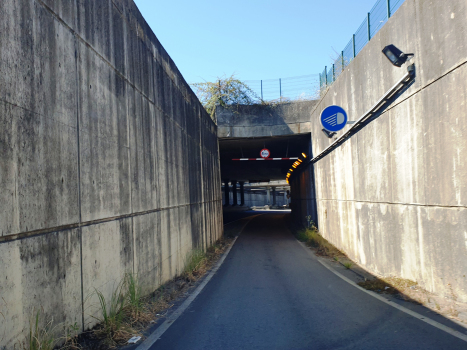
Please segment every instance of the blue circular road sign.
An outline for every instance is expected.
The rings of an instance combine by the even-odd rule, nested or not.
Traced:
[[[331,132],[336,132],[344,128],[346,124],[348,119],[347,114],[343,108],[335,105],[332,105],[327,107],[322,111],[320,119],[322,126],[327,130]]]

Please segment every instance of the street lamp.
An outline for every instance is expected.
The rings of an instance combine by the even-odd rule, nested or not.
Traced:
[[[414,56],[414,54],[412,53],[405,54],[396,47],[394,45],[390,44],[385,47],[382,51],[383,53],[393,65],[399,67],[406,62],[409,56]]]

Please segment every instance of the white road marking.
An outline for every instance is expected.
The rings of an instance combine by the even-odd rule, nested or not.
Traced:
[[[339,277],[356,288],[360,289],[363,292],[397,309],[418,319],[435,327],[460,339],[467,342],[467,335],[453,329],[418,313],[406,308],[375,293],[367,290],[361,287],[354,282],[333,269],[318,259],[315,259],[319,262],[326,268]],[[303,243],[299,242],[301,246],[311,254],[313,254],[311,250]]]
[[[166,319],[164,323],[157,328],[141,345],[136,348],[136,350],[149,350],[150,348],[163,334],[182,314],[200,293],[206,285],[218,270],[222,264],[229,253],[231,249],[237,240],[238,236],[236,236],[234,240],[230,246],[209,274],[204,280],[196,289],[180,306],[177,310]]]

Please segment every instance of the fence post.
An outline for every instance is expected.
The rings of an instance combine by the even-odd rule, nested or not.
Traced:
[[[324,73],[325,71],[324,75],[325,73],[325,82],[326,88],[328,84],[327,73],[327,66],[325,66]]]
[[[367,23],[368,37],[368,41],[372,40],[371,39],[370,24],[370,14],[368,11],[367,16]]]
[[[343,72],[345,67],[344,56],[344,51],[341,51],[341,60],[342,66],[341,73]]]
[[[263,100],[263,88],[262,79],[261,82],[261,100]]]
[[[390,0],[387,0],[387,18],[389,19],[391,15],[390,2]]]
[[[357,57],[356,56],[355,40],[355,34],[353,34],[352,42],[353,50],[353,58]]]
[[[335,79],[335,64],[333,64],[332,67],[332,80],[334,83]]]
[[[281,83],[281,78],[279,78],[280,92],[280,103],[282,98]]]
[[[319,73],[319,83],[320,89],[321,91],[322,84],[322,80],[321,73]]]

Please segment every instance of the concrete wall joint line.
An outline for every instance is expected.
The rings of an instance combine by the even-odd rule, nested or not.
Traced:
[[[452,208],[467,209],[467,206],[455,205],[447,205],[425,204],[411,203],[395,202],[375,201],[357,200],[353,200],[331,199],[326,199],[316,198],[316,200],[321,201],[332,201],[339,202],[360,203],[382,204],[393,205],[403,205],[421,207],[447,208]],[[306,199],[299,199],[302,200],[308,200]]]
[[[4,264],[0,278],[0,293],[7,307],[0,306],[5,317],[0,316],[0,349],[9,348],[25,335],[32,310],[39,307],[58,323],[71,324],[76,322],[80,331],[92,328],[96,321],[91,318],[98,312],[88,294],[96,288],[110,299],[112,284],[131,271],[141,276],[144,293],[148,294],[181,271],[184,256],[204,243],[209,246],[222,235],[222,205],[216,125],[204,109],[172,59],[147,24],[132,0],[93,0],[87,5],[71,0],[67,5],[48,0],[5,0],[0,13],[0,19],[10,30],[1,36],[0,45],[8,48],[0,59],[0,71],[6,72],[0,80],[0,119],[4,127],[0,133],[3,144],[0,186],[0,259]]]
[[[317,154],[333,142],[322,135],[319,117],[322,108],[334,104],[346,107],[351,115],[359,116],[388,89],[390,84],[405,73],[405,69],[392,66],[381,54],[382,45],[393,39],[396,46],[415,52],[415,56],[407,64],[415,63],[415,80],[397,95],[362,129],[338,149],[322,161],[306,167],[306,171],[291,180],[293,218],[302,223],[308,215],[312,215],[324,236],[371,272],[414,280],[431,293],[440,296],[455,296],[459,302],[467,302],[467,284],[464,274],[467,269],[465,232],[467,225],[465,212],[467,208],[465,135],[467,119],[463,118],[466,101],[467,50],[465,17],[467,12],[464,0],[451,0],[448,5],[438,1],[428,2],[407,0],[397,13],[372,40],[349,66],[330,90],[325,92],[310,117],[312,133],[312,149]]]
[[[0,103],[4,103],[9,105],[23,110],[34,115],[42,117],[60,124],[70,128],[75,129],[77,125],[69,125],[48,115],[44,115],[35,111],[33,111],[29,109],[15,103],[1,99],[0,98]]]
[[[140,212],[99,219],[84,222],[58,226],[50,228],[35,230],[13,234],[0,237],[0,244],[13,241],[46,234],[56,232],[77,228],[85,227],[108,222],[122,220],[120,219],[132,218],[149,214],[157,212],[161,212],[167,210],[188,207],[194,205],[213,203],[223,201],[220,199],[216,199],[200,202],[196,202],[175,206],[154,209]]]
[[[452,73],[467,63],[467,60],[464,60],[449,69],[436,78],[426,83],[425,85],[418,88],[414,91],[400,100],[387,107],[379,116],[382,116],[393,109],[414,96],[428,87],[433,84]],[[309,162],[304,166],[306,166],[303,170],[297,174],[301,174],[303,171],[307,171],[308,169],[313,163]],[[314,162],[318,162],[324,158],[324,157]],[[355,135],[356,134],[351,134],[349,138]],[[418,205],[416,204],[406,204],[409,205]],[[315,111],[313,110],[312,114]],[[344,143],[341,144],[340,146]],[[392,203],[387,203],[390,204]],[[426,205],[429,206],[431,205]],[[444,206],[439,206],[442,207]],[[451,206],[446,206],[449,207]],[[462,207],[464,206],[459,206]]]
[[[462,66],[467,63],[467,59],[466,59],[455,65],[446,71],[436,78],[433,79],[426,83],[425,85],[418,88],[414,91],[397,102],[388,107],[385,111],[380,114],[382,115],[389,111],[403,102],[407,100],[426,88],[436,82],[453,72]],[[327,89],[325,93],[321,98],[314,109],[312,110],[311,115],[312,115],[319,106],[321,101],[324,99],[330,89]]]
[[[431,85],[437,82],[448,75],[452,73],[456,70],[460,68],[462,66],[467,63],[467,59],[457,64],[453,67],[449,69],[436,78],[433,79],[428,82],[424,85],[418,88],[412,92],[411,93],[387,108],[381,115],[382,115],[391,110],[420,92],[424,90]]]
[[[70,32],[84,44],[88,47],[104,62],[111,68],[115,71],[115,73],[123,79],[127,83],[144,97],[148,101],[162,112],[166,114],[159,106],[154,103],[156,102],[152,100],[147,96],[131,82],[128,79],[125,75],[124,75],[104,57],[90,44],[83,38],[72,28],[65,22],[48,6],[41,0],[35,0],[38,2],[52,14],[54,18],[67,28]],[[183,96],[186,97],[182,90],[178,86],[174,80],[172,79],[171,74],[167,74],[172,83]],[[112,0],[112,5],[117,8],[125,22],[127,21]],[[157,61],[156,57],[148,50],[147,50],[151,55],[153,59]],[[165,70],[164,64],[160,66]],[[131,28],[131,26],[128,27]]]
[[[65,22],[49,7],[41,0],[35,0],[38,2],[52,14],[56,20],[60,22],[63,25],[78,39],[89,48],[104,62],[111,68],[113,69],[115,73],[123,79],[127,83],[153,104],[155,103],[141,91],[132,83],[119,71],[104,57],[90,44],[85,40],[72,28]]]
[[[76,112],[76,126],[77,158],[77,172],[78,212],[78,216],[79,224],[81,227],[82,219],[82,212],[81,189],[81,159],[80,155],[81,151],[80,146],[80,100],[78,97],[76,100],[77,111]],[[83,243],[82,230],[79,226],[79,231],[80,261],[80,270],[81,300],[81,304],[82,312],[81,316],[82,326],[83,333],[85,330],[84,324],[85,324],[84,312],[85,310],[84,284],[83,277],[84,277],[83,268]],[[78,68],[78,49],[79,48],[75,47],[75,58],[76,76],[76,80],[77,96],[79,96],[79,91],[80,71]],[[76,40],[75,43],[76,46]]]

